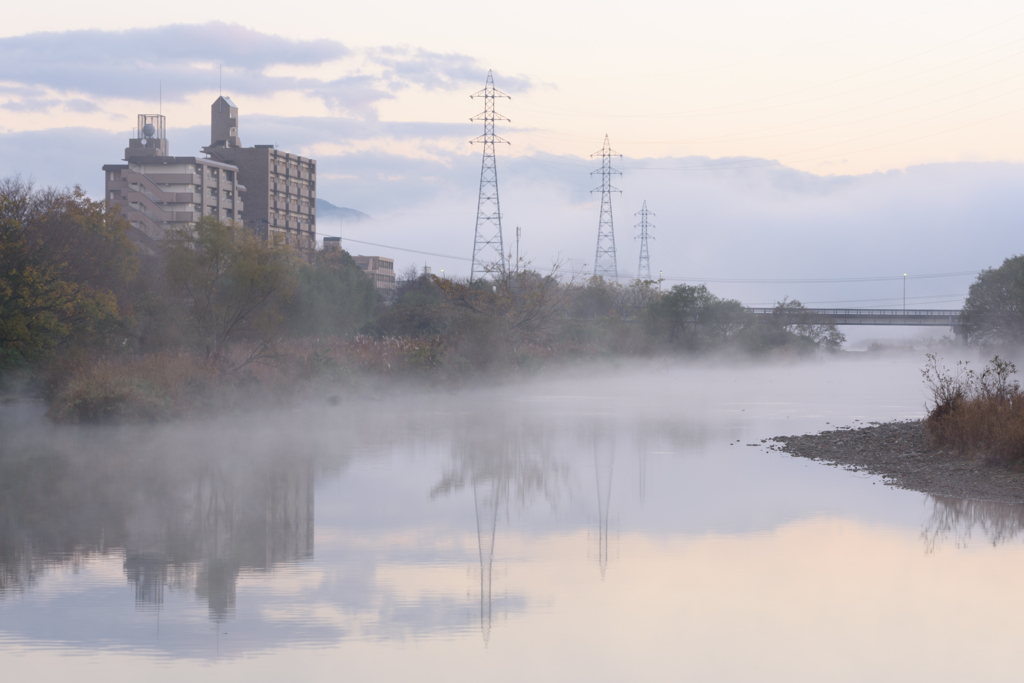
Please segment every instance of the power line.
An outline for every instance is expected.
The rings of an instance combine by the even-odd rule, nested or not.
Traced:
[[[725,283],[768,284],[812,284],[835,283],[879,282],[903,280],[905,276],[899,275],[897,276],[859,277],[843,278],[816,278],[794,279],[766,279],[744,278],[713,278],[666,276],[661,279],[668,281],[677,281]],[[929,279],[966,276],[977,276],[981,271],[966,271],[908,276],[907,279]]]
[[[427,255],[464,261],[471,261],[470,258],[443,254],[387,245],[349,238],[345,238],[344,242],[351,242],[412,253]]]
[[[885,298],[856,299],[836,300],[800,301],[804,304],[823,304],[856,303],[897,302],[903,302],[902,297],[889,297]],[[962,295],[950,294],[909,297],[906,300],[918,303],[943,303],[955,301],[962,301],[966,298]],[[762,302],[747,304],[754,307],[775,305],[776,302]],[[893,306],[900,305],[894,303]]]
[[[789,279],[715,278],[677,276],[664,276],[660,279],[667,281],[748,284],[818,284],[841,283],[880,282],[903,280],[903,275],[892,276],[837,278]],[[401,251],[462,261],[471,261],[471,259],[464,257],[388,245],[349,238],[345,238],[345,241]],[[912,275],[906,277],[911,280],[974,276],[978,275],[981,271],[973,270],[944,273]],[[536,267],[530,269],[549,271],[553,270],[548,268]]]

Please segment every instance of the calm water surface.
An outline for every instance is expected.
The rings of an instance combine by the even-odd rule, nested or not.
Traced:
[[[53,427],[29,404],[0,410],[0,662],[3,680],[91,680],[698,681],[1020,680],[1024,512],[1014,506],[946,499],[886,488],[879,479],[767,451],[762,438],[922,415],[921,358],[820,361],[796,365],[626,368],[572,373],[497,389],[313,402],[297,410],[167,425],[121,428]]]

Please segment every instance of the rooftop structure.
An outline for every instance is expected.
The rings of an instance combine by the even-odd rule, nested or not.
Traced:
[[[204,215],[213,215],[224,220],[240,220],[243,207],[240,194],[246,190],[239,180],[236,166],[208,159],[170,156],[165,117],[161,115],[139,115],[137,130],[125,149],[125,164],[105,165],[105,198],[109,206],[117,204],[131,223],[133,240],[153,249],[169,230],[194,224]]]
[[[219,97],[211,106],[211,144],[203,149],[212,159],[238,167],[240,184],[245,186],[245,205],[240,216],[244,222],[266,238],[276,238],[305,250],[314,250],[316,243],[316,160],[277,150],[273,145],[257,145],[253,147],[243,147],[238,132],[238,109],[229,98]]]

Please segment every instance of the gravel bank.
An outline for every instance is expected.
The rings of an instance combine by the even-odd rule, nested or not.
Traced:
[[[814,435],[775,437],[773,447],[796,457],[802,457],[882,476],[886,484],[935,495],[1013,503],[1024,503],[1024,472],[984,464],[979,458],[930,449],[922,420],[879,424],[857,429],[839,429]]]

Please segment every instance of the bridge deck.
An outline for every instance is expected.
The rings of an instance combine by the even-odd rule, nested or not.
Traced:
[[[960,326],[961,310],[910,309],[906,310],[880,309],[841,309],[807,308],[800,311],[787,311],[786,315],[792,320],[805,316],[809,318],[838,325],[880,325],[956,327]],[[748,310],[759,316],[775,315],[775,308],[749,308]]]

